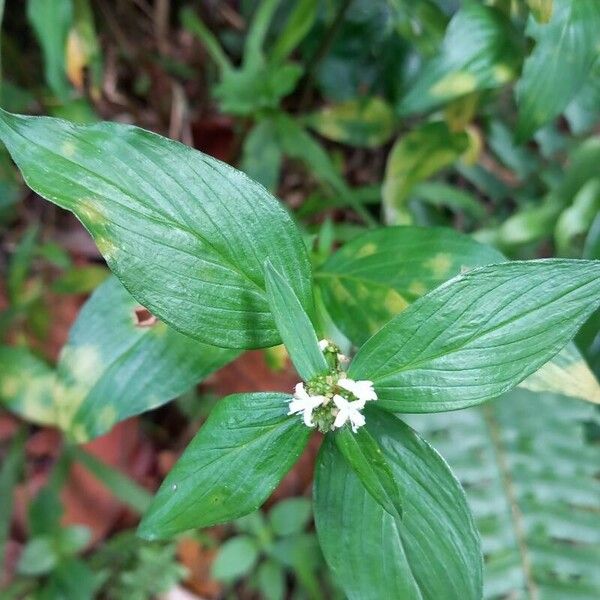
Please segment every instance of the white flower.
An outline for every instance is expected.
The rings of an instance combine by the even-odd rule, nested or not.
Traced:
[[[346,422],[350,421],[353,433],[356,433],[358,428],[365,424],[365,418],[360,411],[365,407],[365,400],[359,400],[350,402],[343,397],[336,394],[333,398],[334,403],[338,409],[338,413],[335,419],[333,426],[335,428],[341,428]]]
[[[323,352],[326,350],[329,345],[330,342],[326,339],[323,339],[318,342],[319,349]]]
[[[313,427],[312,414],[313,410],[327,401],[327,397],[319,395],[315,396],[310,396],[304,388],[304,384],[301,382],[295,385],[295,392],[293,400],[290,401],[288,415],[304,413],[303,414],[304,423],[309,427]]]
[[[360,400],[364,402],[377,400],[377,395],[373,387],[373,382],[369,380],[363,380],[357,381],[346,378],[340,378],[338,382],[339,386],[349,391]]]

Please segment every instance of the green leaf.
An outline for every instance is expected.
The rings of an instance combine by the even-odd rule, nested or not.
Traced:
[[[398,139],[392,148],[388,156],[382,190],[383,203],[387,222],[391,224],[406,224],[412,220],[406,205],[406,201],[411,191],[416,184],[430,177],[442,169],[451,165],[467,150],[469,143],[468,133],[451,131],[445,122],[431,122],[420,126]]]
[[[243,153],[240,168],[252,179],[264,185],[268,190],[276,189],[279,178],[282,159],[282,154],[274,121],[268,118],[260,121],[255,125],[244,140]]]
[[[61,556],[67,556],[76,554],[87,546],[91,538],[91,531],[85,526],[76,525],[74,526],[64,527],[57,532],[56,546]]]
[[[581,244],[577,243],[578,239],[583,240],[594,220],[600,212],[600,178],[594,178],[585,183],[576,195],[571,206],[561,213],[556,224],[555,237],[558,253],[563,256],[581,256]]]
[[[6,557],[7,541],[10,531],[13,509],[13,495],[24,465],[24,453],[25,429],[20,429],[14,436],[7,450],[3,455],[2,463],[0,466],[0,564],[6,564]]]
[[[328,370],[328,366],[324,356],[318,345],[318,339],[311,321],[290,285],[268,260],[265,265],[265,280],[268,300],[275,322],[292,361],[300,377],[306,381]]]
[[[312,509],[310,500],[302,497],[284,499],[278,503],[269,511],[269,522],[275,534],[279,536],[288,536],[294,534],[301,533],[306,527],[312,516]]]
[[[597,517],[600,506],[600,483],[596,476],[600,458],[600,447],[589,440],[589,433],[600,425],[596,407],[552,394],[538,394],[516,390],[483,406],[445,414],[410,416],[410,423],[430,439],[448,461],[463,484],[480,533],[485,557],[484,575],[486,600],[502,598],[543,598],[596,600],[600,586],[600,573],[597,568],[599,558],[600,522]]]
[[[6,347],[0,346],[0,404],[5,408],[29,421],[46,425],[55,425],[55,411],[52,394],[55,383],[55,373],[46,363],[33,354],[28,349],[21,347]]]
[[[232,582],[250,573],[254,567],[258,559],[258,550],[254,541],[250,536],[237,536],[226,541],[220,548],[212,565],[212,575],[215,579],[226,582]]]
[[[310,266],[301,236],[287,212],[264,188],[229,166],[188,147],[138,128],[109,122],[80,126],[51,118],[18,116],[0,112],[0,136],[32,189],[64,208],[73,211],[93,236],[110,267],[139,302],[169,325],[206,343],[238,348],[271,346],[280,341],[267,304],[263,276],[264,261],[269,257],[276,268],[291,281],[295,292],[305,306],[311,303]]]
[[[59,99],[63,100],[67,98],[71,89],[67,79],[65,65],[67,35],[73,19],[73,9],[71,0],[27,0],[27,17],[35,32],[43,52],[45,77],[50,89]]]
[[[295,4],[285,24],[272,48],[269,50],[269,58],[272,63],[276,63],[285,60],[294,50],[300,43],[308,33],[313,25],[317,14],[318,0],[299,0]]]
[[[399,520],[402,516],[402,505],[401,496],[392,471],[384,455],[376,442],[365,428],[361,428],[355,433],[346,427],[338,431],[334,435],[337,448],[350,466],[372,498],[389,514]]]
[[[56,550],[54,540],[51,536],[38,536],[28,541],[19,559],[17,570],[19,574],[34,576],[46,574],[50,572],[57,563],[59,557]]]
[[[348,371],[350,378],[372,380],[379,398],[378,405],[397,412],[433,412],[456,409],[483,402],[511,389],[553,357],[573,338],[579,328],[600,304],[600,261],[581,261],[556,259],[505,263],[479,268],[458,276],[418,300],[392,320],[360,348]]]
[[[328,435],[320,452],[315,477],[315,516],[318,535],[327,562],[350,600],[379,600],[383,598],[416,598],[423,600],[479,600],[481,596],[481,554],[478,538],[461,487],[441,457],[415,432],[395,417],[375,410],[368,410],[366,427],[379,444],[403,493],[403,520],[394,519],[371,497],[335,446],[334,440]]]
[[[80,267],[75,267],[71,268],[63,274],[52,283],[52,290],[58,293],[65,294],[79,294],[90,293],[104,281],[110,273],[105,267],[97,265],[88,265]]]
[[[151,503],[152,498],[149,492],[120,471],[108,465],[91,454],[79,447],[75,447],[74,454],[76,458],[88,471],[120,500],[137,512],[141,514],[147,510]]]
[[[70,332],[67,344],[63,347],[57,367],[59,386],[55,391],[56,423],[76,441],[83,442],[106,432],[117,422],[157,407],[185,392],[213,372],[238,356],[238,351],[205,345],[178,332],[157,321],[139,305],[115,278],[111,277],[97,289],[84,306]]]
[[[503,255],[492,247],[477,243],[469,237],[449,229],[405,226],[384,228],[365,233],[346,244],[326,261],[315,274],[315,280],[322,294],[326,308],[336,325],[355,345],[360,345],[381,328],[392,318],[421,296],[466,269],[505,261]]]
[[[285,574],[283,570],[274,560],[269,560],[262,563],[259,567],[257,573],[257,582],[261,595],[264,600],[284,600],[285,596],[286,585]]]
[[[535,48],[525,61],[521,78],[516,87],[516,97],[519,110],[517,129],[517,137],[521,140],[526,140],[539,128],[557,116],[566,108],[570,101],[583,86],[598,56],[597,33],[600,28],[600,4],[595,0],[554,0],[553,16],[548,24],[538,24],[532,16],[528,21],[527,34],[535,40]]]
[[[228,521],[256,510],[267,498],[300,455],[308,441],[311,431],[298,420],[287,416],[289,395],[274,393],[230,395],[219,402],[163,483],[138,530],[139,535],[148,539],[165,538],[194,527],[204,527]]]
[[[324,107],[319,111],[310,115],[306,119],[306,124],[326,139],[358,147],[377,147],[387,142],[394,133],[395,117],[392,108],[382,99],[378,97],[368,97],[355,99]]]
[[[467,1],[454,16],[448,25],[439,56],[427,63],[401,102],[399,107],[402,114],[430,111],[454,99],[479,90],[491,89],[502,86],[514,77],[519,59],[519,51],[515,42],[515,34],[509,21],[500,11],[476,1]]]

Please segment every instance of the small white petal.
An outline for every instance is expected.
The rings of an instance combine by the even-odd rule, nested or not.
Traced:
[[[354,394],[358,399],[366,401],[377,400],[377,395],[373,388],[373,382],[368,380],[363,380],[357,381],[347,378],[340,378],[338,381],[338,385]]]
[[[329,341],[327,339],[323,339],[318,342],[319,349],[323,352],[324,352],[329,345]]]

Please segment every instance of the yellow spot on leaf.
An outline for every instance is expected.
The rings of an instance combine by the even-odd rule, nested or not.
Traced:
[[[395,315],[405,309],[408,305],[408,303],[404,297],[402,297],[399,293],[392,289],[390,289],[387,293],[384,300],[384,306],[390,313]]]
[[[452,261],[449,255],[444,253],[439,253],[424,263],[424,266],[429,269],[430,269],[435,278],[440,279],[444,278],[448,274],[450,270],[452,265]]]
[[[417,281],[413,281],[409,286],[408,291],[412,294],[416,296],[420,296],[424,295],[427,291],[426,287],[425,286],[422,282]]]
[[[435,96],[448,97],[453,97],[473,92],[477,87],[477,78],[473,75],[467,72],[457,71],[459,72],[450,73],[437,82],[430,90],[430,93]]]
[[[355,257],[356,259],[367,257],[372,255],[376,253],[377,249],[377,245],[373,243],[367,243],[358,250]]]

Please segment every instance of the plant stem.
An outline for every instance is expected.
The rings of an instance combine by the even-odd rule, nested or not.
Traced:
[[[352,0],[342,0],[337,12],[329,28],[323,37],[319,46],[310,60],[307,65],[299,105],[299,112],[301,113],[305,111],[310,103],[317,67],[329,50],[343,22],[344,17],[350,5]]]

